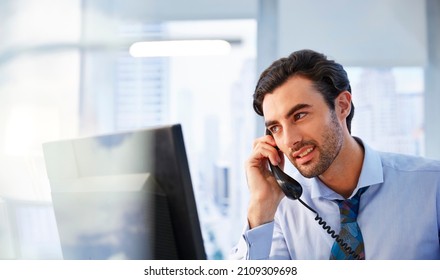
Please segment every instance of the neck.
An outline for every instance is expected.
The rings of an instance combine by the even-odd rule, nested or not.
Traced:
[[[363,163],[364,155],[364,150],[361,144],[356,141],[350,134],[348,137],[346,137],[339,153],[332,164],[324,173],[319,176],[319,179],[331,189],[346,198],[348,198],[353,192],[357,185],[360,175]]]

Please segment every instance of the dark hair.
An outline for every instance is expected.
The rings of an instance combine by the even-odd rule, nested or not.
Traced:
[[[263,116],[262,104],[266,94],[272,92],[278,87],[284,84],[290,78],[294,76],[302,76],[312,81],[314,86],[323,96],[331,111],[335,109],[335,99],[342,91],[351,91],[350,83],[346,72],[342,66],[334,61],[329,59],[324,55],[311,50],[299,50],[291,54],[287,57],[282,58],[275,61],[265,70],[262,73],[257,84],[253,97],[253,106],[256,113]],[[347,127],[351,134],[351,123],[354,113],[354,105],[351,101],[351,111],[346,119]]]

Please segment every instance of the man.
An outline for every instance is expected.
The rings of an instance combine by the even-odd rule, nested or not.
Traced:
[[[360,139],[351,135],[351,122],[354,112],[350,83],[342,66],[322,54],[309,50],[293,52],[289,57],[277,60],[261,74],[254,95],[254,110],[263,117],[269,134],[254,140],[252,153],[246,163],[246,173],[250,196],[247,226],[231,257],[238,259],[328,259],[351,258],[368,259],[440,259],[440,162],[409,156],[375,151]],[[309,205],[310,210],[297,200],[286,198],[268,167],[268,163],[284,167],[284,156],[295,166],[295,173],[291,175],[304,187],[300,200]],[[341,214],[357,201],[356,213],[347,223]],[[342,243],[335,243],[331,230],[340,235]],[[340,245],[347,242],[348,249]],[[357,251],[350,255],[349,250]]]

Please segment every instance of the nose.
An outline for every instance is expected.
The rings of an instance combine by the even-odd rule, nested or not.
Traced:
[[[287,152],[289,149],[293,149],[297,144],[301,142],[301,134],[298,128],[297,128],[293,126],[289,126],[284,128],[282,136],[283,137],[282,142],[284,145]]]

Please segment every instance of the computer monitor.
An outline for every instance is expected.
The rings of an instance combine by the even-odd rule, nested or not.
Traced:
[[[64,259],[205,259],[206,257],[181,126],[180,123],[136,131],[44,143],[43,148],[54,210]]]

